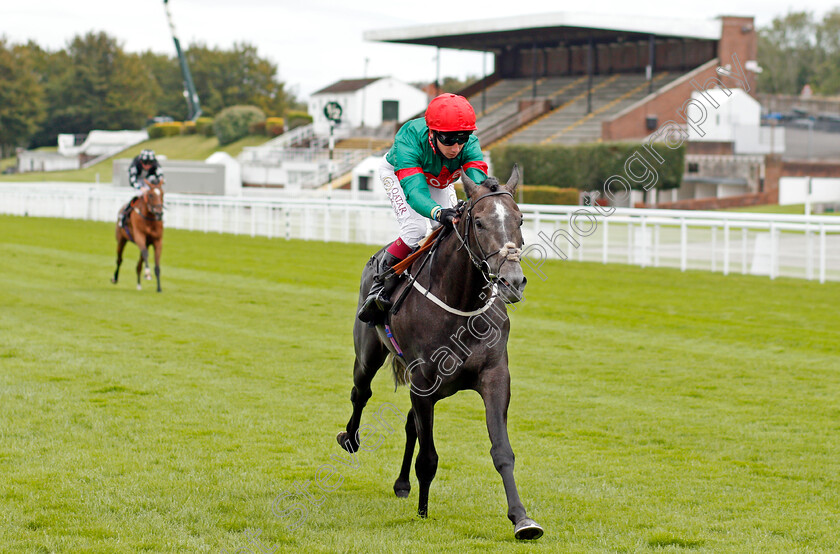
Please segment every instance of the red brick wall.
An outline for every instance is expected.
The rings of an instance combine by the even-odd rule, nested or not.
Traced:
[[[779,185],[779,181],[781,177],[804,177],[808,176],[815,177],[837,178],[840,177],[840,163],[832,162],[790,161],[783,161],[774,156],[767,156],[765,163],[765,190],[778,189]]]
[[[627,111],[620,113],[617,117],[602,123],[602,139],[606,141],[617,140],[642,140],[652,132],[646,128],[646,116],[657,116],[659,127],[665,122],[671,120],[682,123],[678,113],[685,102],[690,98],[693,88],[690,81],[693,79],[702,85],[708,78],[716,76],[717,60],[713,60],[689,73],[676,81],[650,95]]]
[[[717,49],[717,58],[701,66],[639,102],[628,110],[618,114],[614,119],[602,122],[602,140],[642,140],[651,133],[646,127],[646,116],[657,116],[659,127],[666,121],[672,120],[682,124],[682,118],[678,114],[685,102],[689,100],[696,86],[702,89],[712,88],[711,78],[719,77],[726,87],[745,87],[733,78],[721,77],[715,72],[720,63],[725,66],[733,62],[732,57],[735,53],[742,69],[746,74],[750,94],[755,95],[755,74],[743,69],[747,60],[755,60],[757,51],[757,38],[752,17],[721,17],[722,36]],[[696,81],[693,87],[691,80]]]
[[[713,210],[756,205],[778,204],[778,189],[761,193],[734,196],[722,198],[715,198],[715,197],[696,199],[689,199],[673,202],[661,203],[654,205],[642,205],[636,207],[643,207],[663,209],[708,210]]]
[[[716,141],[705,141],[701,142],[695,141],[686,141],[686,154],[691,155],[723,155],[730,156],[734,154],[734,142]]]
[[[747,60],[757,60],[757,35],[752,17],[722,17],[722,37],[718,44],[718,58],[723,65],[730,64],[733,54],[737,54],[742,69]],[[744,69],[749,85],[749,93],[755,97],[757,93],[756,88],[756,74]]]

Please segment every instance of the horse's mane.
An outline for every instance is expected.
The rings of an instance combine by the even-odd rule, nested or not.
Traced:
[[[490,192],[497,192],[498,188],[499,188],[500,184],[497,178],[490,176],[484,182],[481,186],[488,188]]]

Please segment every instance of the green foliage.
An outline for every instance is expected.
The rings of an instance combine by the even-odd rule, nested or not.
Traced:
[[[154,80],[150,80],[148,71],[138,55],[125,53],[115,39],[104,33],[90,33],[83,36],[77,36],[70,41],[66,50],[49,56],[44,61],[48,109],[46,120],[36,140],[43,144],[54,144],[58,133],[85,133],[95,129],[106,130],[141,129],[154,108],[154,98],[159,86]]]
[[[255,106],[233,106],[223,109],[214,120],[213,127],[220,144],[225,145],[240,139],[248,135],[250,125],[265,120],[265,114],[261,109]]]
[[[154,91],[154,107],[150,115],[167,115],[178,121],[182,121],[188,118],[187,104],[183,95],[183,80],[179,65],[176,57],[159,54],[148,51],[141,54],[140,58],[146,69],[147,79],[156,84]]]
[[[223,50],[199,44],[192,44],[185,53],[203,109],[207,114],[217,114],[226,107],[237,105],[251,105],[259,107],[264,113],[273,116],[281,116],[294,102],[294,97],[285,91],[284,84],[276,79],[277,65],[259,56],[255,47],[246,43],[236,43],[231,50]],[[177,67],[177,59],[172,61]]]
[[[791,12],[782,17],[775,18],[769,26],[760,29],[758,41],[758,61],[763,70],[758,76],[758,83],[762,92],[798,95],[806,84],[810,84],[815,93],[826,95],[840,94],[840,8],[836,8],[826,14],[821,21],[816,21],[811,11]]]
[[[265,120],[261,121],[257,121],[250,124],[248,128],[249,135],[266,135],[266,124]]]
[[[207,117],[200,117],[196,120],[195,125],[196,133],[200,135],[209,136],[215,136],[213,129],[213,118]]]
[[[287,130],[291,130],[301,126],[311,124],[313,119],[306,111],[294,110],[290,110],[285,113],[285,118],[287,125]]]
[[[167,137],[177,136],[182,133],[183,123],[175,121],[176,122],[166,122],[154,124],[148,128],[149,139],[153,139]]]
[[[580,190],[573,188],[561,188],[552,186],[536,185],[519,185],[522,192],[522,203],[532,204],[578,205]],[[518,194],[516,199],[519,200]]]
[[[654,150],[666,161],[661,165],[654,161],[652,155],[646,151],[641,143],[590,143],[575,145],[512,144],[493,148],[491,152],[495,173],[500,176],[509,175],[514,163],[518,163],[523,172],[523,182],[583,190],[602,190],[606,180],[615,175],[622,176],[633,189],[641,189],[646,182],[637,182],[625,173],[625,165],[633,156],[637,160],[643,159],[657,173],[655,188],[674,188],[680,185],[684,169],[685,146],[672,150],[663,144],[654,143]],[[638,175],[642,174],[642,163],[634,160],[631,170]]]
[[[24,47],[9,47],[4,39],[0,36],[0,87],[0,159],[13,151],[13,147],[26,145],[37,129],[37,124],[45,117],[44,90],[36,74],[35,62]]]
[[[267,117],[265,124],[265,131],[268,136],[273,137],[278,136],[283,133],[285,128],[284,123],[284,119],[281,117]]]

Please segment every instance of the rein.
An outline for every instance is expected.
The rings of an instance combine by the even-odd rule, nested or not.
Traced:
[[[492,271],[487,260],[493,256],[499,254],[509,261],[519,261],[519,256],[522,250],[513,245],[506,245],[498,251],[486,255],[480,243],[476,238],[476,244],[482,257],[476,256],[469,246],[469,234],[471,229],[475,229],[475,221],[472,215],[472,211],[480,200],[492,196],[503,195],[507,195],[513,198],[513,196],[508,190],[498,190],[484,195],[475,200],[475,202],[470,201],[469,207],[467,210],[467,219],[465,225],[465,232],[463,238],[459,233],[457,227],[452,227],[461,244],[461,248],[466,250],[472,263],[481,273],[486,282],[484,289],[494,285],[494,281],[498,280],[498,276],[492,273]],[[474,230],[474,234],[478,233]]]
[[[520,261],[521,250],[512,243],[507,243],[499,251],[486,254],[476,238],[476,244],[482,257],[477,257],[468,245],[470,228],[475,228],[475,221],[472,215],[472,211],[479,201],[487,197],[505,194],[513,198],[512,194],[504,189],[483,195],[474,201],[471,200],[466,210],[465,233],[463,238],[459,233],[457,226],[453,225],[452,229],[461,244],[458,249],[464,248],[474,266],[478,268],[486,283],[484,289],[491,288],[491,293],[485,305],[475,310],[468,312],[452,308],[417,282],[416,277],[420,275],[427,262],[431,259],[441,240],[447,233],[441,231],[442,227],[437,229],[430,237],[435,241],[429,240],[419,251],[412,255],[410,263],[407,259],[394,267],[395,273],[404,273],[409,279],[408,284],[394,303],[390,311],[391,315],[396,314],[408,293],[413,287],[425,297],[444,310],[452,314],[465,317],[469,317],[483,313],[491,307],[498,295],[498,276],[492,273],[488,261],[490,257],[499,254],[509,261]],[[426,255],[415,275],[410,274],[406,269],[425,251]]]
[[[146,221],[162,221],[163,217],[162,210],[160,215],[156,214],[151,208],[146,196],[151,192],[147,191],[141,198],[142,202],[146,207],[146,211],[152,216],[150,217],[143,214],[139,209],[135,207],[135,211]]]

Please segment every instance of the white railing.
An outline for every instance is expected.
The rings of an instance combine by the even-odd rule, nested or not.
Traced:
[[[575,206],[522,205],[521,209],[525,217],[523,264],[538,275],[542,261],[551,258],[696,270],[812,279],[821,281],[840,280],[840,217],[618,208],[610,212]],[[276,238],[384,244],[397,237],[398,227],[388,203],[345,200],[199,196],[170,193],[165,197],[167,227],[196,231],[229,233]],[[132,190],[90,185],[0,183],[0,214],[115,221],[118,208],[132,196]]]

